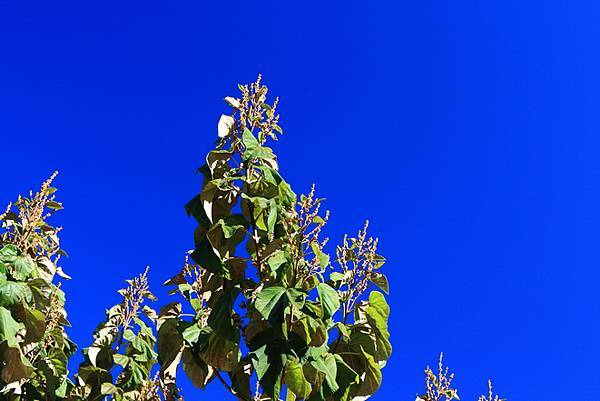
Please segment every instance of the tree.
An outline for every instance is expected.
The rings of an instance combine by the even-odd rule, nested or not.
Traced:
[[[77,349],[66,334],[65,296],[58,280],[69,278],[58,265],[61,254],[58,236],[60,230],[47,222],[52,213],[63,206],[54,199],[53,175],[36,194],[20,198],[0,216],[0,393],[6,400],[182,400],[175,376],[180,365],[196,387],[203,388],[213,382],[224,386],[234,398],[243,401],[274,400],[344,401],[365,399],[377,391],[382,381],[382,371],[392,352],[388,322],[390,310],[384,295],[390,290],[381,268],[386,260],[377,253],[378,240],[367,235],[368,222],[354,237],[346,236],[336,248],[333,259],[326,251],[328,240],[321,234],[329,219],[313,187],[308,194],[298,196],[280,174],[276,154],[266,145],[283,134],[276,111],[278,100],[267,104],[267,88],[259,79],[250,85],[239,85],[241,96],[224,98],[232,112],[219,118],[217,143],[199,170],[204,178],[201,191],[186,206],[186,212],[199,223],[194,233],[195,248],[187,253],[182,269],[165,283],[178,298],[156,312],[147,302],[157,300],[148,288],[147,269],[121,290],[122,302],[108,309],[105,320],[97,327],[90,345],[83,349],[84,360],[71,381],[66,368],[68,359]],[[420,399],[431,401],[429,393]]]

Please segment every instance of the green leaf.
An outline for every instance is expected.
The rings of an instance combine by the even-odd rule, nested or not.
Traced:
[[[314,347],[318,347],[324,344],[328,338],[326,328],[322,321],[314,318],[306,314],[300,313],[303,316],[294,321],[292,325],[292,331],[300,337],[304,341],[307,346]]]
[[[183,339],[178,330],[178,319],[171,318],[164,321],[161,325],[158,331],[158,339],[157,343],[158,357],[161,367],[161,371],[174,375],[181,356],[180,352],[183,346]]]
[[[330,258],[328,254],[324,253],[319,247],[317,243],[313,242],[312,241],[311,246],[311,247],[314,253],[317,257],[319,261],[320,267],[324,268],[328,266],[330,262]]]
[[[381,384],[382,378],[381,372],[379,368],[371,355],[364,352],[362,354],[364,358],[365,362],[365,368],[364,373],[360,376],[361,378],[360,382],[356,391],[356,396],[369,396],[375,393],[378,389]]]
[[[325,380],[331,391],[333,392],[337,391],[339,387],[336,382],[337,372],[337,364],[334,355],[327,353],[323,353],[310,362],[311,366],[315,368],[318,371],[325,373]]]
[[[238,364],[239,354],[239,341],[230,340],[231,335],[224,335],[213,332],[208,339],[208,345],[201,355],[207,364],[219,370],[230,372],[234,370]],[[231,333],[237,333],[232,331]]]
[[[16,257],[13,263],[14,269],[12,273],[13,277],[18,280],[24,280],[31,276],[35,269],[35,263],[30,256],[26,255],[22,255],[17,257]]]
[[[229,374],[231,381],[232,388],[236,391],[237,394],[240,394],[241,398],[245,400],[252,400],[250,382],[253,371],[251,359],[249,355],[242,359],[234,371],[230,372]]]
[[[325,222],[325,221],[322,217],[318,215],[313,218],[312,223],[317,224],[324,224]]]
[[[270,256],[268,260],[268,264],[272,273],[274,273],[275,277],[280,276],[278,275],[279,271],[279,268],[286,263],[287,263],[287,259],[285,253],[286,252],[279,250],[281,251],[277,251]]]
[[[1,370],[0,379],[6,383],[10,383],[31,377],[34,371],[30,363],[23,355],[19,348],[10,346],[6,343],[0,342],[0,359],[3,362]]]
[[[334,394],[334,398],[340,400],[346,400],[350,391],[351,386],[356,383],[359,383],[360,378],[356,372],[347,364],[345,362],[340,355],[334,355],[336,361],[337,367],[336,383],[338,384],[339,388]]]
[[[185,341],[189,344],[192,345],[196,343],[200,334],[202,329],[196,324],[194,323],[188,327],[182,332],[182,336]]]
[[[78,377],[91,387],[91,394],[96,395],[101,394],[101,388],[103,383],[112,382],[112,375],[104,369],[89,365],[80,365],[78,372]],[[89,397],[95,399],[100,399],[100,397],[96,398]]]
[[[111,395],[116,394],[118,393],[118,389],[114,384],[110,383],[106,382],[108,383],[102,383],[101,386],[101,394],[104,395]]]
[[[281,387],[281,379],[283,372],[284,357],[282,352],[272,344],[267,344],[250,353],[252,364],[256,372],[261,385],[266,393],[273,398],[278,399]]]
[[[340,331],[340,335],[344,338],[348,338],[349,336],[348,328],[341,322],[336,322],[335,325],[339,330]]]
[[[389,337],[389,334],[387,326],[390,310],[383,294],[376,291],[372,291],[369,296],[368,306],[366,309],[366,315],[368,320],[380,333]]]
[[[16,336],[17,332],[22,328],[22,324],[17,322],[12,316],[10,310],[0,307],[0,343],[6,341],[9,347],[16,347],[18,344]]]
[[[184,370],[189,379],[190,379],[196,388],[204,388],[212,377],[213,369],[206,364],[202,359],[194,355],[192,351],[188,348],[185,348],[182,356]]]
[[[11,245],[6,245],[1,248],[0,251],[0,261],[12,263],[16,258],[19,252],[18,248],[14,245],[10,244]]]
[[[25,312],[26,319],[24,320],[24,324],[27,330],[26,337],[26,342],[36,342],[42,339],[46,329],[45,318],[45,314],[39,310],[26,307]]]
[[[0,281],[0,306],[11,306],[20,303],[23,299],[31,297],[31,291],[25,283],[21,283],[12,281]]]
[[[54,201],[49,201],[46,203],[46,207],[53,210],[61,210],[64,208],[62,204],[62,203]]]
[[[274,203],[272,203],[269,212],[267,220],[267,225],[268,231],[271,235],[274,232],[275,226],[277,219],[277,205]]]
[[[323,318],[327,319],[333,316],[340,306],[339,297],[337,291],[327,284],[325,283],[320,283],[317,287],[317,289],[321,303],[323,314]]]
[[[345,279],[345,275],[343,273],[337,272],[332,272],[330,275],[330,280],[334,282],[337,282],[342,281]]]
[[[287,362],[285,369],[284,378],[284,382],[288,389],[292,391],[299,399],[303,399],[307,398],[311,391],[311,387],[309,382],[305,377],[303,372],[302,365],[298,361],[292,360]]]
[[[116,353],[118,354],[114,354],[113,357],[115,364],[116,364],[122,367],[126,367],[129,362],[130,358],[128,356],[120,354]]]
[[[244,160],[252,159],[257,157],[260,152],[261,146],[256,138],[251,131],[246,128],[242,134],[242,141],[245,147],[245,150],[243,154]]]
[[[239,334],[233,325],[232,315],[233,313],[233,305],[239,293],[239,289],[235,288],[230,288],[222,293],[221,295],[215,303],[207,321],[208,325],[217,333],[222,336],[226,336],[231,340],[235,340]],[[235,331],[235,336],[230,334]]]
[[[387,294],[389,294],[389,286],[387,278],[385,275],[379,272],[375,272],[371,274],[371,281]]]
[[[199,243],[197,247],[191,254],[191,255],[195,262],[199,264],[202,267],[211,272],[224,277],[228,277],[229,273],[224,267],[219,257],[215,253],[207,237],[205,235]]]
[[[282,313],[282,296],[286,291],[285,287],[275,286],[265,288],[257,294],[254,306],[259,313],[267,320],[271,322],[283,317],[277,315]]]

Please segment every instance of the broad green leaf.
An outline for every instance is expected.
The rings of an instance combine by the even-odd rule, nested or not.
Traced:
[[[325,374],[325,380],[331,391],[333,392],[337,391],[339,387],[336,382],[337,372],[337,364],[334,355],[327,353],[322,353],[312,361],[310,363],[316,370],[321,372]]]
[[[333,316],[340,306],[340,302],[339,297],[337,291],[327,284],[325,283],[320,283],[317,287],[317,289],[323,312],[323,318],[327,319]]]
[[[248,355],[238,363],[236,369],[229,373],[232,388],[245,400],[252,400],[250,382],[253,371],[252,363],[250,355]]]
[[[389,294],[389,286],[387,278],[385,275],[379,272],[373,272],[371,276],[371,281],[387,294]]]
[[[315,319],[308,315],[301,316],[303,317],[295,319],[292,325],[292,332],[296,333],[305,343],[307,346],[314,347],[318,347],[324,344],[327,340],[327,331],[322,321],[318,319]]]
[[[118,354],[114,354],[113,357],[115,364],[116,364],[122,367],[126,367],[129,362],[130,358],[128,356],[120,354],[116,353]]]
[[[381,372],[379,368],[375,362],[372,356],[368,354],[363,352],[362,354],[364,358],[365,364],[365,368],[364,372],[360,377],[360,381],[357,386],[356,395],[359,396],[369,396],[375,393],[378,389],[381,384],[382,378]]]
[[[192,324],[183,331],[182,334],[183,339],[189,344],[191,345],[195,344],[198,339],[199,336],[202,329],[197,324],[193,323],[195,324]]]
[[[16,258],[19,252],[18,248],[14,245],[10,244],[3,246],[0,250],[0,261],[5,262],[12,263]]]
[[[349,333],[348,328],[341,322],[336,322],[335,324],[335,328],[336,326],[340,332],[340,335],[344,338],[348,338],[350,334]]]
[[[18,343],[16,336],[17,332],[22,328],[22,324],[17,322],[12,316],[10,310],[0,306],[0,343],[6,341],[9,347],[16,347]]]
[[[285,252],[280,250],[274,253],[270,256],[268,260],[268,264],[272,273],[274,273],[275,277],[277,277],[278,276],[279,268],[288,261],[286,257]]]
[[[303,399],[307,398],[310,393],[311,389],[310,384],[305,377],[303,371],[301,364],[294,360],[289,360],[286,365],[284,376],[284,382],[289,390],[291,390],[299,399]]]
[[[312,244],[311,242],[311,247],[314,253],[318,259],[320,264],[322,268],[324,268],[328,266],[330,262],[330,258],[328,254],[322,252],[318,245],[314,241]]]
[[[42,339],[46,329],[45,314],[39,310],[27,307],[25,309],[25,313],[26,319],[24,320],[24,324],[27,330],[26,337],[26,342],[36,342]]]
[[[261,146],[255,136],[246,128],[242,134],[242,141],[245,147],[244,155],[244,159],[246,160],[254,158],[259,154],[259,150]]]
[[[188,377],[196,387],[201,388],[205,387],[212,377],[213,369],[209,366],[200,358],[194,355],[190,349],[186,347],[183,352],[182,358],[184,371]]]
[[[224,336],[231,340],[235,340],[240,336],[237,330],[233,325],[232,316],[234,303],[239,293],[239,289],[235,288],[230,288],[222,293],[214,305],[207,321],[208,325],[217,333],[221,336]]]
[[[366,314],[367,318],[372,325],[377,328],[382,335],[389,337],[389,334],[387,326],[390,310],[384,296],[380,292],[372,291],[369,296],[368,306],[366,309]]]
[[[101,394],[104,395],[111,395],[116,394],[118,393],[118,389],[114,384],[110,383],[102,383],[101,388]]]
[[[183,339],[178,330],[178,319],[171,318],[164,321],[161,325],[158,331],[157,349],[158,351],[158,359],[161,365],[163,372],[169,370],[174,376],[174,373],[181,357],[181,350],[183,346]]]
[[[269,211],[267,221],[267,228],[269,233],[271,234],[274,232],[275,226],[277,219],[277,207],[275,203],[273,203],[270,208]]]
[[[283,316],[275,316],[275,314],[281,314],[283,310],[281,306],[282,297],[286,291],[285,287],[275,286],[265,288],[257,294],[254,306],[265,319],[271,321],[278,320],[275,318],[283,318]]]
[[[30,363],[23,355],[21,351],[18,347],[13,347],[0,341],[0,359],[3,362],[1,368],[0,379],[6,383],[10,383],[29,378],[33,374],[34,370]]]
[[[202,353],[203,358],[207,364],[219,370],[230,372],[234,370],[237,366],[239,357],[239,339],[236,341],[230,339],[231,335],[225,335],[214,332],[208,337],[208,344],[206,348]]]
[[[21,302],[23,299],[31,298],[31,291],[29,287],[24,283],[17,282],[11,281],[0,281],[0,306],[11,306]]]
[[[285,359],[280,349],[275,348],[274,344],[267,344],[252,352],[250,354],[253,366],[261,385],[265,392],[273,398],[278,399],[281,387],[281,380],[283,372],[283,366]]]
[[[347,400],[350,390],[352,384],[358,383],[360,379],[357,373],[347,364],[344,361],[340,355],[334,355],[337,365],[337,369],[336,382],[339,388],[334,395],[334,399],[339,400]]]
[[[211,272],[219,275],[223,277],[228,277],[229,273],[224,267],[219,257],[215,253],[206,235],[199,243],[196,248],[191,254],[191,255],[195,262],[199,264],[202,267]]]
[[[12,273],[13,277],[18,280],[24,280],[31,276],[34,272],[35,268],[35,263],[30,256],[26,255],[23,255],[16,257],[13,263],[14,269]]]

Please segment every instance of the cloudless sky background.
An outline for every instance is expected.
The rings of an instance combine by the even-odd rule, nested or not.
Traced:
[[[63,244],[71,256],[62,265],[74,279],[65,285],[74,341],[86,347],[106,308],[119,300],[116,290],[130,277],[151,265],[151,281],[163,303],[170,301],[159,284],[180,269],[184,252],[193,246],[194,221],[186,216],[182,206],[199,191],[202,179],[194,174],[214,142],[219,115],[228,110],[221,98],[236,94],[236,83],[250,82],[261,72],[273,95],[279,95],[285,136],[275,145],[283,174],[297,192],[306,192],[314,181],[332,213],[328,234],[334,244],[347,232],[354,233],[369,217],[373,234],[379,235],[391,282],[391,329],[394,353],[384,372],[383,386],[372,400],[411,400],[422,389],[423,368],[444,351],[463,400],[474,400],[491,376],[499,393],[512,401],[596,401],[600,392],[598,376],[600,316],[598,291],[600,255],[599,69],[600,7],[593,1],[346,1],[324,2],[202,2],[196,1],[0,2],[0,145],[2,169],[1,204],[37,186],[57,168],[59,196],[66,208],[53,220],[64,227]],[[190,399],[215,399],[226,394],[217,382],[202,394],[184,384]]]

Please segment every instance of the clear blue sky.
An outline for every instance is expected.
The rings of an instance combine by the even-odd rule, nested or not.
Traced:
[[[74,279],[66,285],[74,340],[88,346],[93,328],[103,317],[104,308],[116,302],[122,281],[149,265],[155,287],[181,266],[183,252],[191,247],[194,222],[186,217],[182,205],[200,189],[200,179],[194,173],[214,141],[218,116],[228,109],[220,99],[235,92],[237,82],[251,82],[260,71],[280,102],[285,137],[276,145],[283,173],[298,192],[306,191],[314,181],[332,213],[329,235],[333,242],[370,219],[373,233],[379,234],[390,277],[394,355],[384,373],[383,387],[373,400],[411,400],[422,387],[422,369],[444,350],[464,400],[475,399],[493,376],[497,389],[511,401],[596,401],[600,390],[598,377],[600,316],[598,292],[600,256],[600,113],[599,6],[593,1],[391,1],[347,2],[153,2],[0,2],[0,131],[2,159],[1,204],[36,186],[55,169],[59,169],[59,194],[66,207],[56,220],[64,226],[63,243],[71,256],[63,265]],[[224,392],[217,383],[191,399],[213,399]],[[167,302],[163,289],[156,292]]]

